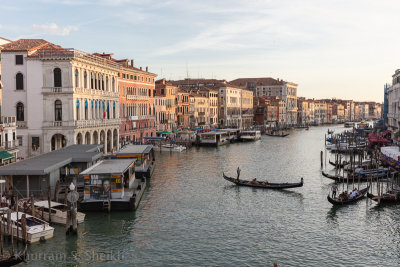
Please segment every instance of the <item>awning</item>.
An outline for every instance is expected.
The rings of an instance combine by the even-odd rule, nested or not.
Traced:
[[[171,132],[165,131],[161,132],[157,132],[157,134],[171,134]]]
[[[174,133],[176,133],[182,131],[180,129],[176,129],[176,130],[171,131]]]
[[[4,160],[8,160],[14,158],[14,156],[6,151],[0,151],[0,160],[1,158],[4,162]]]

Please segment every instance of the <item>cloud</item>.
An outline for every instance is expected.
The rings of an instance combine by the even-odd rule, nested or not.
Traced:
[[[69,35],[71,31],[77,31],[78,29],[78,27],[76,26],[68,25],[64,27],[61,27],[54,23],[49,23],[51,24],[45,24],[41,25],[33,24],[32,26],[33,30],[40,32],[41,34],[52,35],[65,36]]]

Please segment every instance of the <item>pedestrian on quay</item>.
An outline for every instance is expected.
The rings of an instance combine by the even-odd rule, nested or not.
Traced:
[[[337,183],[335,182],[332,186],[332,198],[335,198],[336,197],[337,189]]]

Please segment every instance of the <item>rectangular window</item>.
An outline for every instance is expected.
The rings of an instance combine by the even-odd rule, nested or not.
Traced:
[[[32,137],[32,149],[33,151],[37,151],[40,147],[40,142],[39,137]]]
[[[17,136],[18,143],[17,141],[18,145],[18,146],[22,146],[23,144],[23,140],[22,136]]]
[[[23,55],[16,55],[15,58],[16,65],[23,65]]]

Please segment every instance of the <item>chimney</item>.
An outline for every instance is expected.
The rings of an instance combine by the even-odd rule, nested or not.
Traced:
[[[142,70],[142,67],[140,67],[140,70]]]
[[[146,66],[146,72],[148,72],[148,66]]]
[[[135,60],[131,59],[131,66],[134,67],[134,61]]]

